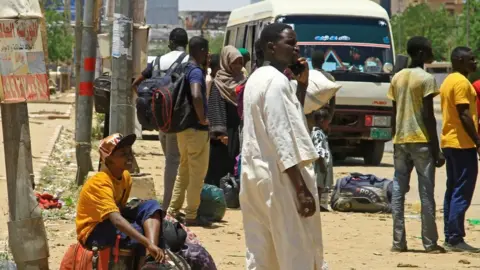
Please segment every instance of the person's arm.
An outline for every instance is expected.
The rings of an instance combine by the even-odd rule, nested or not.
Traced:
[[[392,102],[392,111],[391,122],[392,134],[392,138],[395,137],[396,131],[396,113],[397,109],[395,95],[395,90],[394,86],[396,79],[396,77],[394,76],[391,81],[389,89],[387,93],[387,98],[389,98]]]
[[[327,168],[325,164],[325,160],[324,158],[320,156],[316,161],[319,166],[320,172],[325,173],[327,173]]]
[[[210,97],[208,103],[208,117],[210,133],[212,138],[222,140],[223,143],[227,134],[227,105],[225,99],[222,98],[217,86],[213,83]]]
[[[305,58],[301,58],[299,59],[300,63],[304,65],[304,68],[302,72],[297,76],[294,75],[297,82],[297,89],[296,94],[297,98],[302,106],[303,108],[305,101],[305,99],[309,81],[309,68],[308,63]]]
[[[124,218],[123,218],[119,212],[113,212],[108,215],[108,218],[117,229],[124,233],[131,238],[136,240],[145,247],[147,248],[152,244],[145,236],[141,234]]]
[[[153,62],[148,64],[147,66],[137,78],[133,81],[132,86],[135,91],[136,93],[137,91],[137,89],[136,89],[140,83],[146,79],[151,78],[152,76],[153,70],[153,66],[154,60]]]
[[[209,125],[205,114],[204,105],[202,85],[204,82],[204,74],[200,68],[193,68],[188,75],[188,81],[190,84],[192,98],[193,106],[200,124],[205,125]]]
[[[329,104],[328,110],[329,114],[329,122],[332,122],[334,116],[336,104],[336,96],[334,96],[330,99]]]
[[[391,123],[392,133],[392,137],[394,137],[396,133],[396,113],[397,109],[396,102],[394,101],[392,101],[392,110]]]
[[[142,81],[146,79],[142,74],[140,75],[136,78],[135,79],[132,84],[133,87],[137,87]]]
[[[456,106],[459,117],[462,124],[462,125],[469,136],[476,145],[477,149],[478,148],[480,147],[480,139],[477,133],[477,131],[473,120],[470,114],[470,111],[469,104],[457,104]]]
[[[476,127],[474,121],[471,116],[470,111],[470,101],[469,97],[470,97],[471,86],[469,82],[465,80],[456,84],[454,87],[454,92],[453,94],[456,107],[461,123],[466,132],[475,144],[477,149],[480,147],[480,139],[477,133]]]
[[[434,96],[432,93],[423,99],[423,110],[422,115],[425,125],[429,140],[430,149],[431,149],[433,157],[437,160],[440,153],[440,149],[438,136],[436,128],[437,124],[435,115],[434,110]]]

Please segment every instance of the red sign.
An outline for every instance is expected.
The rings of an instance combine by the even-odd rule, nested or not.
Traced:
[[[47,82],[48,78],[46,74],[30,74],[28,75],[15,75],[3,76],[1,77],[3,88],[4,100],[9,101],[21,101],[28,100],[26,101],[39,100],[49,100],[49,95],[48,84]]]

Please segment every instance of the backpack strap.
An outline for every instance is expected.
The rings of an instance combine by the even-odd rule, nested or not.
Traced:
[[[161,74],[160,66],[160,62],[161,56],[157,56],[154,61],[152,65],[153,66],[152,77],[155,77]]]
[[[186,56],[186,52],[183,52],[177,59],[169,68],[166,73],[166,75],[171,75],[175,70],[177,66],[181,65],[181,64]]]

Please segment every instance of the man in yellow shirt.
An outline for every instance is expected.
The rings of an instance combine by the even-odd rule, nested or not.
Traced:
[[[478,126],[478,117],[476,107],[476,94],[475,90],[467,78],[470,73],[475,72],[477,63],[474,55],[469,47],[458,47],[452,51],[451,58],[453,73],[448,76],[443,83],[440,90],[443,116],[443,122],[441,140],[441,146],[446,157],[447,185],[444,202],[444,218],[445,246],[452,251],[465,252],[480,252],[480,250],[472,247],[464,242],[465,232],[464,224],[465,220],[465,214],[471,203],[475,187],[478,170],[478,162],[477,155],[480,151],[480,139],[477,132]]]
[[[159,247],[161,235],[161,223],[163,216],[163,212],[158,202],[153,200],[143,202],[135,207],[127,207],[127,201],[130,193],[132,182],[128,169],[131,167],[133,158],[132,151],[132,146],[136,139],[135,134],[124,136],[117,133],[103,139],[100,143],[99,150],[102,162],[102,170],[86,181],[80,193],[77,208],[76,223],[77,239],[81,244],[90,249],[94,246],[101,248],[115,246],[117,235],[120,236],[122,247],[136,248],[139,252],[138,256],[145,256],[145,247],[148,255],[143,261],[163,261],[164,253]],[[144,266],[142,261],[139,266]]]
[[[435,201],[434,197],[435,175],[435,167],[441,167],[445,162],[440,152],[433,106],[433,98],[439,94],[434,77],[423,69],[425,63],[431,63],[433,59],[431,42],[424,37],[417,36],[410,39],[407,44],[407,50],[411,60],[411,66],[399,72],[392,78],[390,89],[387,95],[393,102],[393,115],[395,136],[393,140],[394,146],[394,163],[395,173],[392,196],[392,210],[394,226],[393,244],[392,251],[397,252],[407,252],[407,245],[405,227],[404,210],[405,194],[409,191],[410,177],[414,166],[418,175],[418,181],[422,206],[421,212],[422,218],[422,240],[425,250],[430,253],[445,253],[444,249],[437,244],[438,234],[435,219]]]

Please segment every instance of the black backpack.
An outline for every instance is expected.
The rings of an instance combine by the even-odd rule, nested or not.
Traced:
[[[97,113],[106,114],[110,113],[110,100],[111,80],[111,75],[107,72],[94,80],[94,100],[95,110]]]

